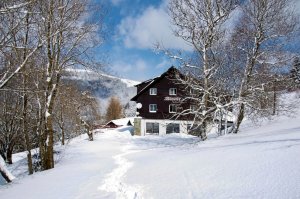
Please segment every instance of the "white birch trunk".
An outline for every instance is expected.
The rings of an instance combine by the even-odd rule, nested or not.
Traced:
[[[0,172],[1,174],[8,183],[15,179],[15,178],[11,173],[6,166],[5,162],[1,156],[0,157]]]

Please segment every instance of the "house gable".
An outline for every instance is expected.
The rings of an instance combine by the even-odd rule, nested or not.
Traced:
[[[176,74],[180,74],[181,75],[179,71],[174,67],[172,66],[164,73],[160,76],[153,79],[150,79],[143,82],[137,85],[135,85],[137,88],[137,95],[132,98],[131,101],[136,101],[138,97],[146,92],[149,92],[150,87],[151,88],[155,88],[155,87],[162,79],[167,78],[175,82]]]
[[[186,90],[184,90],[183,85],[179,83],[176,78],[178,75],[183,76],[176,68],[172,67],[160,76],[154,79],[143,82],[137,86],[139,91],[136,96],[131,99],[131,100],[136,102],[142,104],[141,108],[137,110],[139,112],[139,116],[149,119],[169,119],[174,117],[174,111],[178,106],[178,111],[189,108],[188,104],[185,105],[181,103],[182,98],[187,95]],[[155,87],[157,91],[157,95],[150,94],[150,89]]]

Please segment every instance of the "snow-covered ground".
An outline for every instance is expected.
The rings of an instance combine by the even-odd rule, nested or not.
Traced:
[[[54,169],[17,179],[13,183],[0,187],[0,198],[21,199],[78,199],[82,198],[91,199],[98,198],[143,199],[166,199],[245,198],[296,199],[300,198],[300,118],[299,114],[292,118],[282,116],[270,121],[264,122],[262,126],[245,125],[238,135],[228,135],[201,142],[195,137],[175,134],[162,137],[155,136],[133,137],[127,132],[108,131],[104,133],[100,133],[95,136],[95,141],[89,142],[85,136],[74,139],[62,153],[62,158]]]

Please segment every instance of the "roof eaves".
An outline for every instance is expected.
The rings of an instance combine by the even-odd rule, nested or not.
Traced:
[[[172,69],[177,69],[173,66],[169,68],[169,69],[159,76],[153,79],[147,80],[139,84],[139,85],[145,83],[146,83],[151,80],[152,80],[149,84],[142,89],[138,94],[137,92],[137,95],[132,98],[131,97],[131,101],[136,101],[137,97],[138,97],[143,93],[144,93],[145,90],[158,81],[165,76],[166,76],[167,73]]]

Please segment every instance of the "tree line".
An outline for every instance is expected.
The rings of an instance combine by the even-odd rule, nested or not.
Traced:
[[[65,145],[65,141],[82,133],[89,133],[92,123],[100,117],[98,101],[88,92],[83,92],[73,83],[68,82],[64,75],[67,68],[97,68],[102,65],[92,59],[92,49],[102,44],[103,40],[101,33],[103,29],[103,7],[93,5],[87,0],[3,0],[0,4],[0,104],[0,171],[7,181],[11,180],[4,167],[3,162],[12,163],[12,153],[18,151],[27,151],[28,173],[31,174],[35,171],[51,169],[55,165],[54,152],[54,144],[58,142]],[[33,156],[32,149],[38,149],[38,153]]]

